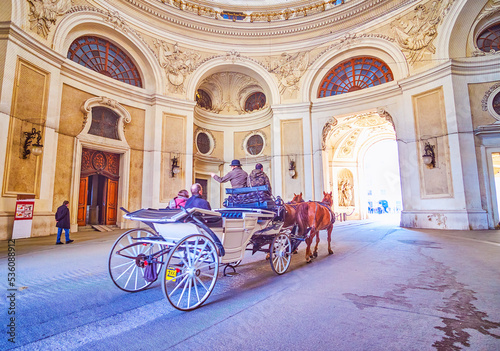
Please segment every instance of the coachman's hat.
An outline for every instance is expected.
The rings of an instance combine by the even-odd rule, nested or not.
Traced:
[[[241,167],[241,164],[239,160],[235,159],[234,161],[233,159],[230,165],[231,166],[237,166]]]

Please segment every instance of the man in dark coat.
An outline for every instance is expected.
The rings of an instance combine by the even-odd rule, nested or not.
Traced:
[[[59,207],[55,215],[56,222],[56,226],[58,229],[56,243],[56,245],[64,244],[60,241],[61,237],[62,231],[64,228],[65,234],[66,244],[72,243],[75,240],[71,240],[69,236],[70,228],[70,215],[68,205],[69,207],[69,201],[64,201],[62,206]]]
[[[227,173],[224,177],[220,177],[214,173],[211,173],[211,175],[217,182],[222,183],[230,181],[232,188],[241,188],[247,186],[247,182],[248,174],[241,168],[241,164],[239,160],[233,160],[230,165],[231,167],[231,171]]]
[[[269,193],[272,193],[272,190],[270,182],[268,176],[263,172],[263,168],[262,164],[258,163],[257,163],[254,170],[252,170],[252,171],[248,177],[247,184],[248,187],[254,187],[258,186],[267,185],[269,190]]]
[[[198,183],[196,183],[192,185],[191,190],[192,195],[187,201],[184,207],[184,208],[188,209],[189,208],[200,208],[208,210],[211,210],[211,207],[208,201],[207,201],[202,198],[202,194],[203,190],[201,185]]]

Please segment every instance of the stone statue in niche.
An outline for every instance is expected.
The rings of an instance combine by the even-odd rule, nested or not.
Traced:
[[[28,0],[30,7],[30,30],[36,29],[37,33],[45,38],[47,38],[51,25],[55,24],[57,16],[65,14],[71,7],[71,0]]]
[[[343,207],[351,206],[352,200],[353,187],[351,184],[349,179],[341,179],[339,182],[338,188],[339,196],[339,206],[345,206]]]
[[[435,1],[427,5],[419,5],[415,7],[411,18],[405,20],[401,19],[397,20],[391,24],[392,30],[395,36],[396,41],[403,50],[411,64],[422,59],[426,51],[434,54],[436,49],[433,43],[438,34],[436,29],[454,0],[445,0],[443,1]]]
[[[201,56],[199,54],[192,51],[183,51],[179,48],[177,43],[174,44],[171,51],[166,42],[162,40],[154,39],[154,45],[157,50],[159,63],[165,70],[170,85],[168,90],[175,93],[179,92],[184,93],[184,83],[186,78],[195,68],[200,60]]]
[[[306,71],[309,65],[309,52],[300,52],[293,55],[283,52],[279,59],[276,60],[270,64],[269,72],[275,73],[278,76],[280,93],[283,94],[289,87],[293,90],[299,90],[299,86],[298,84],[301,78]]]

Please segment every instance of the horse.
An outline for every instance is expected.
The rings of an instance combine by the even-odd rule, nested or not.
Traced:
[[[294,192],[294,196],[289,204],[296,204],[304,202],[304,201],[302,197],[302,192],[298,194],[295,194]]]
[[[329,254],[333,254],[333,250],[331,248],[331,234],[335,220],[335,216],[331,208],[333,201],[332,196],[332,192],[329,193],[323,192],[324,196],[322,202],[309,201],[298,204],[296,211],[296,219],[299,226],[299,235],[306,235],[308,230],[310,230],[309,236],[307,237],[305,241],[307,245],[306,250],[306,262],[310,263],[313,257],[317,257],[318,246],[320,241],[319,234],[319,230],[327,230],[328,250]],[[316,244],[313,255],[311,252],[311,245],[315,236],[316,236]]]

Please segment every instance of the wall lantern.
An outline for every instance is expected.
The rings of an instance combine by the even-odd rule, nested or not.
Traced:
[[[424,155],[422,155],[424,165],[425,164],[429,168],[434,168],[435,166],[435,153],[434,148],[435,150],[435,145],[432,145],[428,142],[426,142],[424,148]]]
[[[43,150],[43,145],[39,142],[41,142],[41,131],[37,131],[34,127],[31,132],[23,132],[26,137],[23,148],[23,159],[26,159],[30,153],[34,155],[35,156],[39,156],[42,154]],[[32,142],[36,137],[36,143],[32,144]]]
[[[289,174],[291,178],[294,178],[296,175],[296,166],[295,161],[291,160],[290,159],[289,168]]]
[[[171,165],[171,173],[172,177],[175,177],[176,174],[180,173],[180,166],[178,164],[178,159],[175,155],[171,160],[172,164]]]

